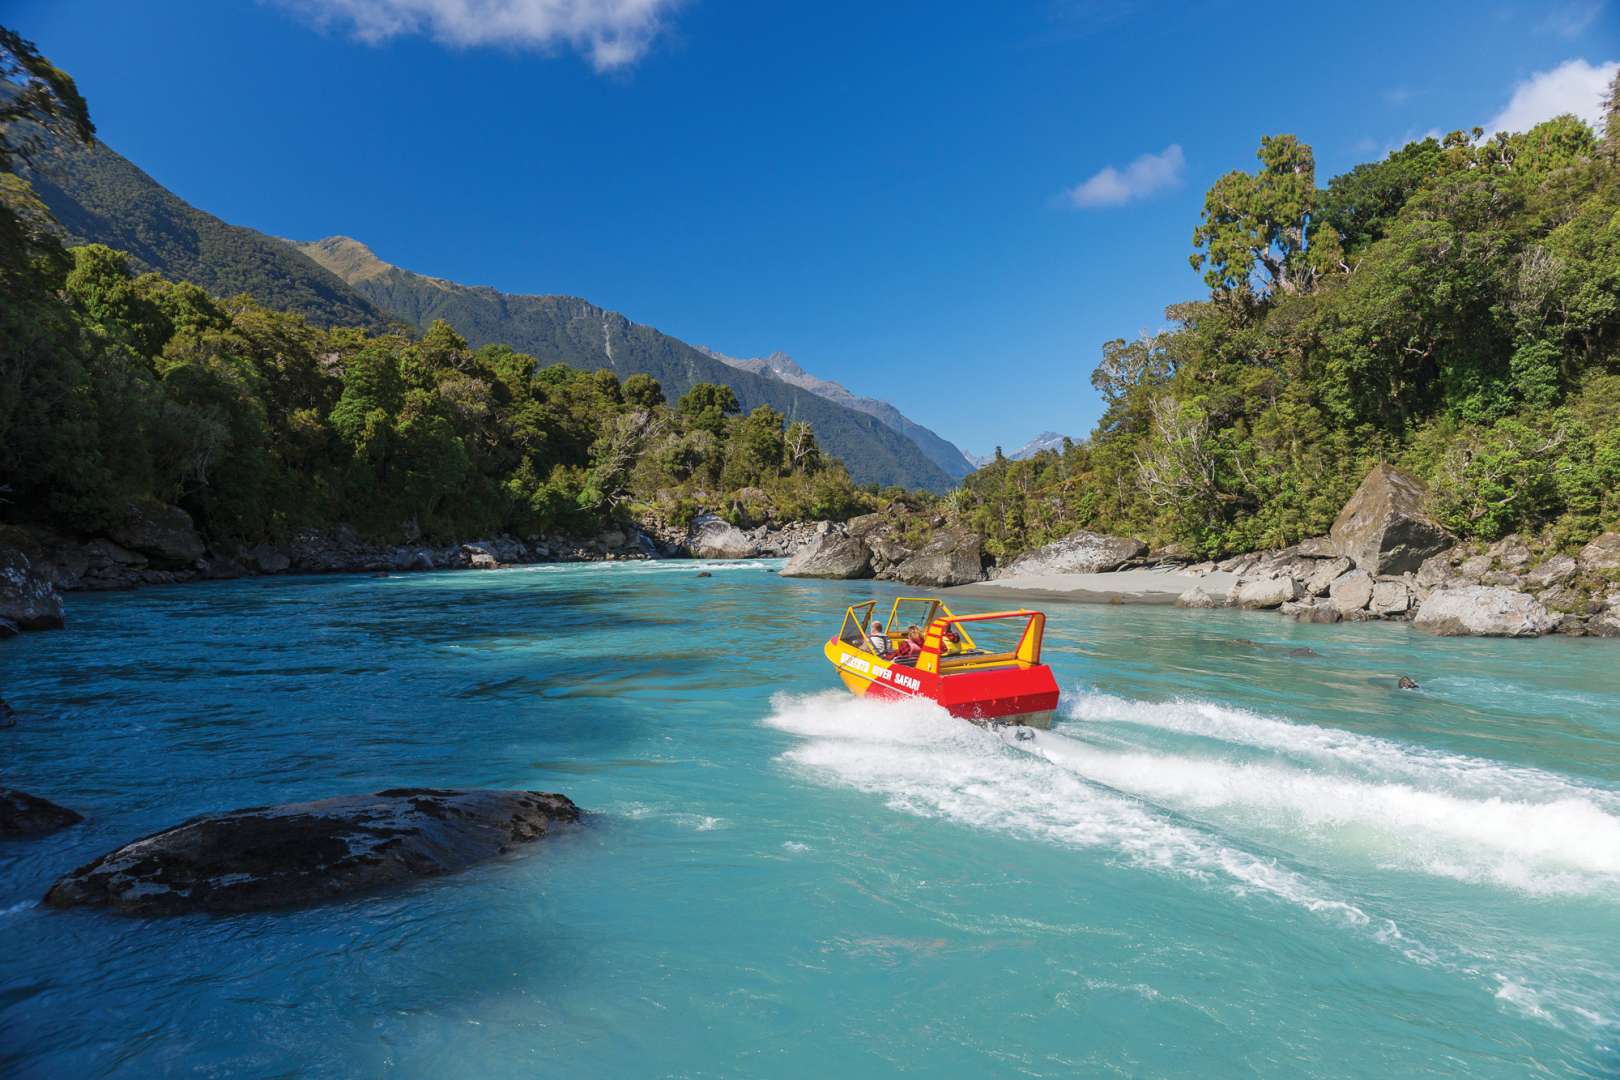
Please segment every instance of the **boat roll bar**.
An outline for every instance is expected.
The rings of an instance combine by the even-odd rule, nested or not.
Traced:
[[[946,615],[931,622],[925,631],[922,651],[915,664],[918,670],[938,673],[944,630],[949,626],[977,622],[1023,618],[1027,620],[1023,633],[1015,650],[1004,659],[1028,665],[1039,664],[1046,615],[1039,611],[1019,609],[1008,611],[963,615]]]

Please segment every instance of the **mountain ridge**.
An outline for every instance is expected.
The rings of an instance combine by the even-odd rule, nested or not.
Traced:
[[[127,253],[133,268],[193,282],[221,298],[246,293],[267,306],[299,314],[320,326],[358,326],[377,333],[408,324],[420,330],[442,317],[474,346],[500,342],[548,363],[563,362],[586,370],[607,366],[622,377],[641,372],[657,378],[672,401],[697,381],[730,384],[745,410],[768,404],[789,418],[810,421],[824,452],[843,461],[857,482],[947,491],[955,481],[913,441],[876,418],[777,379],[732,368],[697,351],[691,345],[578,297],[517,297],[486,286],[467,286],[394,267],[351,238],[335,238],[313,259],[312,248],[229,223],[186,202],[101,141],[88,146],[53,138],[25,174],[70,244],[101,243]]]
[[[916,443],[923,453],[953,479],[959,479],[975,469],[974,461],[962,450],[927,427],[912,420],[890,402],[856,394],[836,381],[821,378],[806,371],[786,352],[776,351],[764,357],[743,359],[728,356],[704,345],[696,345],[698,350],[733,367],[769,377],[774,377],[845,406],[871,415]]]
[[[1044,451],[1051,450],[1061,450],[1065,440],[1076,441],[1058,432],[1044,431],[1033,437],[1017,450],[1011,453],[1004,453],[1004,457],[1010,460],[1024,460]],[[966,455],[975,468],[981,468],[995,460],[995,453],[982,455]]]
[[[335,235],[316,241],[288,241],[296,250],[335,275],[377,307],[421,329],[441,317],[474,347],[498,342],[548,361],[609,368],[622,376],[642,372],[656,377],[671,401],[698,382],[724,383],[733,387],[744,410],[768,404],[789,418],[809,420],[823,448],[845,462],[855,480],[945,491],[958,479],[939,467],[912,438],[871,415],[770,375],[727,364],[701,349],[579,297],[556,294],[512,294],[484,285],[468,285],[411,271],[384,261],[359,240]]]

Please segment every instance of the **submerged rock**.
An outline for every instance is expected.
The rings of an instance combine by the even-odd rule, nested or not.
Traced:
[[[1399,675],[1397,682],[1397,688],[1407,690],[1415,690],[1420,688],[1419,684],[1407,675]]]
[[[827,532],[812,539],[795,553],[782,568],[781,576],[835,579],[858,579],[872,576],[872,552],[861,539],[835,532]]]
[[[1357,566],[1373,575],[1394,575],[1417,570],[1424,560],[1453,545],[1454,539],[1423,509],[1424,491],[1421,481],[1382,462],[1370,471],[1332,524],[1330,534],[1338,553],[1352,559]]]
[[[997,573],[996,577],[1066,573],[1098,573],[1114,571],[1129,560],[1143,556],[1148,550],[1147,545],[1138,540],[1079,530],[1064,538],[1019,556]]]
[[[1475,585],[1435,589],[1424,601],[1412,623],[1417,629],[1444,636],[1472,635],[1518,637],[1535,636],[1545,633],[1555,624],[1544,605],[1529,595],[1500,587]]]
[[[102,906],[127,914],[166,915],[194,912],[235,913],[306,904],[452,872],[545,835],[553,823],[578,821],[580,810],[562,794],[494,789],[465,791],[418,788],[232,811],[195,818],[178,826],[132,842],[60,878],[45,895],[44,903],[53,907]]]
[[[83,821],[80,814],[37,796],[13,789],[0,788],[0,838],[12,838],[42,836]]]

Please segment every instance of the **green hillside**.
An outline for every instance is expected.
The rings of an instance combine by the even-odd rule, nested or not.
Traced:
[[[331,273],[276,239],[246,228],[231,225],[184,202],[99,140],[88,146],[67,140],[54,140],[23,174],[64,231],[68,244],[101,243],[128,254],[136,271],[155,270],[172,279],[191,281],[217,297],[247,293],[271,307],[300,314],[321,326],[346,325],[382,329],[390,319]]]
[[[134,271],[155,270],[172,279],[194,282],[218,298],[247,293],[270,308],[299,314],[320,326],[356,326],[376,331],[400,320],[422,331],[441,317],[475,346],[504,343],[549,363],[560,362],[585,370],[609,368],[622,377],[643,372],[658,380],[674,398],[699,382],[731,385],[744,409],[767,404],[790,419],[811,422],[825,451],[845,461],[857,482],[945,491],[953,481],[909,439],[872,417],[778,381],[731,368],[676,339],[575,298],[513,296],[424,277],[380,262],[362,245],[339,238],[316,245],[296,245],[226,222],[186,203],[100,141],[87,145],[53,139],[24,174],[72,244],[99,243],[126,253]]]
[[[826,452],[844,461],[857,481],[945,492],[953,482],[915,443],[872,416],[775,379],[735,368],[677,339],[575,297],[509,295],[487,287],[470,287],[410,272],[377,259],[362,243],[341,236],[297,246],[299,251],[346,280],[349,285],[376,306],[422,330],[441,318],[475,347],[498,342],[546,360],[585,369],[608,368],[623,378],[640,372],[654,377],[673,399],[700,382],[731,385],[745,411],[766,404],[792,420],[810,422]]]

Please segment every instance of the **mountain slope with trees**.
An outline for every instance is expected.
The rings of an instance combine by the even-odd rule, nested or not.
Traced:
[[[629,518],[680,526],[705,507],[739,517],[842,518],[877,506],[821,448],[810,424],[760,403],[748,410],[730,386],[688,379],[675,400],[644,370],[627,376],[544,361],[497,343],[474,348],[442,320],[421,333],[324,326],[241,295],[219,300],[198,284],[135,271],[129,256],[99,243],[64,248],[60,227],[15,168],[69,139],[88,145],[95,131],[73,83],[26,42],[0,29],[0,371],[0,519],[70,535],[105,536],[166,505],[184,508],[216,551],[345,524],[375,542],[450,540],[494,534],[577,536]],[[52,141],[29,136],[48,128]]]
[[[246,294],[270,308],[299,314],[321,327],[354,326],[380,333],[400,322],[422,332],[442,318],[475,347],[502,342],[546,361],[565,363],[587,372],[606,367],[623,377],[642,372],[658,380],[674,398],[702,381],[731,385],[745,410],[764,404],[814,426],[829,454],[844,460],[859,483],[945,491],[953,482],[911,439],[863,413],[771,378],[734,370],[678,340],[580,299],[560,296],[514,296],[415,274],[379,261],[364,246],[341,237],[303,246],[227,223],[186,203],[104,144],[46,135],[21,171],[56,222],[66,244],[100,243],[127,254],[133,272],[156,271],[171,279],[194,282],[218,299]]]
[[[705,346],[698,346],[700,351],[733,367],[780,380],[810,391],[837,403],[874,416],[892,429],[912,440],[945,474],[955,481],[973,471],[975,464],[962,450],[930,429],[910,419],[890,402],[854,394],[838,382],[821,378],[806,371],[787,354],[779,351],[764,357],[742,359],[727,356]]]
[[[296,245],[299,251],[346,280],[348,285],[380,308],[421,329],[441,319],[475,346],[499,342],[546,359],[587,370],[604,367],[623,377],[638,373],[651,375],[673,398],[702,382],[730,385],[745,411],[765,404],[793,420],[810,422],[828,453],[845,461],[856,481],[944,492],[953,482],[915,443],[876,418],[780,380],[733,367],[684,342],[577,297],[512,295],[487,287],[468,286],[420,274],[383,262],[359,241],[344,237]]]
[[[319,326],[360,326],[381,331],[392,319],[347,286],[341,279],[281,242],[250,229],[233,226],[184,202],[97,139],[86,144],[70,139],[50,139],[33,155],[24,175],[59,226],[67,244],[101,243],[126,253],[135,272],[157,271],[172,279],[194,282],[218,298],[245,293],[271,307],[300,314]]]

